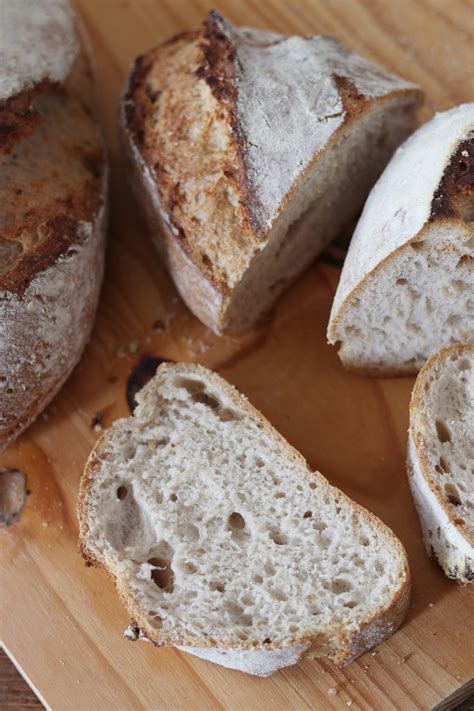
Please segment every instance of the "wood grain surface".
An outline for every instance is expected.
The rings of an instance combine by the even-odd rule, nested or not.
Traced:
[[[412,378],[377,380],[357,377],[342,370],[335,349],[325,345],[325,331],[339,268],[322,257],[290,290],[264,325],[239,339],[216,338],[184,307],[159,263],[127,187],[125,172],[118,149],[115,123],[117,99],[126,72],[134,56],[174,32],[199,25],[211,4],[204,0],[78,0],[77,7],[90,34],[95,53],[99,110],[111,159],[111,217],[106,278],[93,337],[79,366],[54,402],[25,435],[0,458],[0,466],[18,468],[26,474],[30,494],[19,521],[0,531],[1,560],[0,601],[1,640],[47,707],[60,710],[201,709],[429,709],[470,681],[474,671],[473,591],[449,581],[425,555],[405,473],[406,435]],[[77,551],[76,497],[82,467],[100,428],[127,414],[126,383],[133,368],[148,357],[197,362],[213,367],[246,394],[288,440],[333,483],[381,517],[395,532],[407,548],[413,575],[413,604],[407,622],[392,638],[344,669],[310,659],[264,680],[229,671],[171,649],[154,649],[150,644],[126,642],[120,634],[129,622],[110,581],[100,572],[85,567]],[[222,0],[217,7],[235,22],[290,33],[331,33],[365,56],[422,85],[427,95],[421,118],[474,97],[474,6],[470,0],[247,0]]]

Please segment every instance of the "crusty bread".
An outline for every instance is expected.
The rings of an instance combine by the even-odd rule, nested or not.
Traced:
[[[4,92],[0,97],[0,420],[0,449],[4,448],[31,422],[54,395],[77,363],[90,334],[102,279],[105,239],[106,166],[103,145],[96,123],[91,114],[91,73],[75,30],[71,7],[62,0],[43,2],[4,0],[1,36],[8,35],[8,42],[2,45],[0,53],[11,74],[9,83],[3,76],[0,87]],[[24,42],[38,63],[27,62],[16,53],[25,50]],[[19,13],[25,23],[13,23]]]
[[[423,530],[423,537],[428,553],[436,559],[448,577],[465,582],[474,582],[474,345],[456,345],[443,350],[428,361],[419,374],[413,391],[410,408],[410,421],[408,455],[408,469],[410,485]]]
[[[104,568],[113,578],[133,621],[127,636],[148,638],[157,645],[171,645],[223,665],[264,676],[296,662],[302,655],[323,656],[345,664],[393,633],[403,620],[409,603],[409,571],[403,546],[381,521],[331,486],[321,474],[310,472],[306,462],[233,387],[211,371],[194,364],[163,364],[137,397],[139,404],[131,418],[119,420],[98,440],[81,480],[78,508],[82,552],[87,560]]]
[[[331,343],[340,343],[339,354],[345,366],[374,374],[400,374],[417,372],[429,356],[454,342],[474,342],[474,103],[463,105],[440,114],[417,130],[396,153],[370,194],[350,245],[333,305],[328,330],[328,338]]]
[[[417,88],[361,58],[332,37],[297,37],[237,28],[212,10],[200,31],[180,33],[136,60],[121,103],[121,130],[133,188],[147,215],[156,244],[182,296],[192,311],[215,332],[239,332],[251,326],[268,310],[281,293],[342,229],[358,216],[368,192],[398,144],[410,133],[421,94]]]

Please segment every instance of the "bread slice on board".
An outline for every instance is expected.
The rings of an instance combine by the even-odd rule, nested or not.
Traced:
[[[339,343],[339,354],[344,365],[375,375],[416,373],[427,359],[442,347],[453,343],[474,341],[474,103],[462,105],[437,115],[413,134],[398,150],[370,194],[351,242],[333,304],[328,330],[329,343]]]
[[[0,55],[5,72],[0,81],[0,449],[4,448],[29,425],[58,390],[78,361],[90,334],[102,279],[105,239],[106,162],[101,137],[91,111],[92,77],[69,4],[62,0],[52,0],[47,2],[4,0],[2,4]]]
[[[139,394],[134,417],[119,420],[99,439],[89,459],[81,481],[78,507],[81,549],[87,561],[101,566],[114,580],[133,622],[126,636],[147,638],[158,646],[171,645],[219,664],[262,676],[297,662],[302,655],[324,656],[346,664],[393,633],[404,619],[409,602],[409,573],[405,551],[392,532],[380,520],[330,485],[320,473],[310,471],[306,462],[236,390],[215,373],[195,364],[164,364]]]
[[[334,38],[286,36],[236,27],[213,10],[199,31],[180,33],[137,59],[127,81],[121,105],[121,129],[132,185],[149,221],[153,238],[184,300],[197,317],[216,332],[238,332],[250,327],[266,312],[282,292],[338,233],[358,216],[368,192],[398,144],[411,132],[421,92],[413,86],[357,55]]]
[[[413,391],[410,408],[410,422],[408,452],[408,464],[409,482],[421,522],[424,540],[428,553],[439,562],[447,576],[465,582],[474,582],[474,345],[456,345],[443,350],[428,361],[419,374]]]

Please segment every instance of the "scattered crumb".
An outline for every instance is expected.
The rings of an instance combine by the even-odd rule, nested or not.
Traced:
[[[375,656],[379,653],[376,651],[372,651],[371,654],[371,656]]]
[[[398,663],[400,665],[404,664],[411,658],[412,654],[411,652],[403,657],[399,658]]]
[[[167,330],[167,326],[165,322],[161,319],[157,319],[153,324],[151,329],[157,333],[161,333]]]
[[[91,421],[91,428],[92,428],[94,432],[98,433],[102,432],[103,429],[102,424],[103,413],[101,411],[97,411],[94,415]]]
[[[434,603],[430,602],[428,603],[428,607],[432,608],[434,605]]]
[[[334,687],[332,687],[328,689],[328,696],[334,697],[335,696],[338,694],[338,690]]]
[[[353,702],[352,698],[351,700],[350,698],[346,703],[347,706],[351,706]]]
[[[135,340],[131,340],[128,345],[128,349],[129,353],[133,354],[137,352],[138,350],[138,342]]]
[[[49,523],[45,521],[43,521],[42,524],[43,527],[48,527],[49,525]]]

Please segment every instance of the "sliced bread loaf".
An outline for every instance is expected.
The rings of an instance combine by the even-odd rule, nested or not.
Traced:
[[[340,343],[339,354],[344,365],[373,374],[400,374],[417,372],[427,359],[442,347],[458,342],[474,342],[474,102],[441,113],[420,128],[400,147],[371,192],[351,242],[335,297],[328,329],[329,343]]]
[[[424,540],[428,553],[439,562],[447,576],[465,582],[472,582],[474,578],[474,345],[455,345],[442,351],[428,361],[419,374],[413,391],[410,408],[410,422],[408,452],[408,465],[409,481],[422,526]]]
[[[100,133],[91,112],[91,71],[74,28],[74,16],[68,3],[62,0],[47,2],[4,0],[2,7],[10,19],[24,14],[24,24],[11,23],[9,41],[2,46],[0,52],[11,75],[11,83],[0,82],[0,88],[20,88],[20,94],[0,96],[0,451],[27,427],[54,395],[77,363],[91,331],[103,272],[105,231],[106,162]],[[25,50],[24,42],[37,58],[37,67],[16,53]],[[19,83],[14,83],[13,68],[19,71]],[[2,37],[7,27],[1,14]]]
[[[417,88],[356,55],[334,38],[289,36],[237,28],[213,10],[199,31],[179,34],[138,58],[128,79],[121,105],[121,129],[134,190],[148,217],[156,243],[184,300],[195,314],[215,332],[238,332],[252,326],[333,237],[356,218],[370,189],[398,144],[411,132],[421,93]]]
[[[134,623],[127,636],[144,637],[158,645],[171,645],[226,666],[262,676],[294,663],[303,655],[324,656],[345,664],[392,634],[404,619],[409,602],[409,572],[404,547],[381,521],[330,485],[321,474],[310,472],[306,462],[236,390],[217,375],[198,365],[164,365],[137,396],[139,403],[132,418],[119,420],[101,437],[91,455],[81,481],[78,507],[82,553],[89,562],[99,565],[111,575]]]

